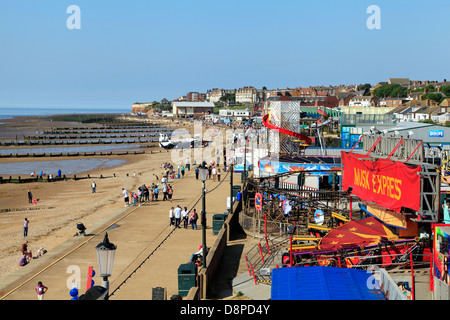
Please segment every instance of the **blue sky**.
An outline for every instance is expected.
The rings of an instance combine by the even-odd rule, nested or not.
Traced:
[[[315,85],[328,85],[369,83],[373,85],[390,77],[408,77],[414,80],[437,80],[450,79],[450,51],[448,15],[450,4],[448,0],[415,1],[397,0],[393,1],[377,0],[312,1],[294,0],[275,1],[261,0],[221,1],[207,0],[175,1],[131,0],[70,0],[2,0],[0,4],[0,106],[97,107],[128,107],[134,102],[174,99],[191,91],[205,92],[212,88],[237,88],[249,85],[259,88],[265,86],[269,89]],[[78,5],[81,11],[81,30],[69,30],[65,22],[71,15],[65,12],[70,5]],[[381,11],[381,30],[370,30],[365,25],[370,15],[366,11],[369,5],[378,5]]]

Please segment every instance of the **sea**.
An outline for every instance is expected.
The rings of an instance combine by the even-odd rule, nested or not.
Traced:
[[[0,170],[0,175],[13,175],[17,174],[26,176],[34,171],[38,172],[42,171],[56,175],[57,167],[67,174],[76,174],[96,169],[114,167],[123,164],[126,160],[94,158],[83,158],[72,160],[42,161],[28,161],[8,163],[2,163]],[[20,116],[46,116],[66,114],[87,114],[130,113],[131,107],[115,107],[109,108],[103,107],[83,108],[63,107],[59,108],[37,107],[8,107],[0,106],[0,125],[2,125],[2,120]],[[88,146],[83,146],[82,149],[74,149],[70,147],[64,151],[59,149],[56,150],[54,146],[48,148],[36,149],[30,149],[29,152],[76,152],[107,151],[127,149],[131,149],[136,150],[139,145],[128,145]],[[0,151],[0,153],[13,153],[17,151],[9,148]],[[107,148],[104,150],[97,150],[100,148]],[[21,148],[19,152],[24,152]]]
[[[63,107],[59,108],[55,107],[51,108],[45,107],[6,107],[0,106],[0,119],[8,119],[19,116],[49,116],[58,114],[85,114],[92,113],[90,114],[101,113],[131,113],[131,107],[113,107],[109,108],[105,107],[94,107],[90,108],[86,107],[81,108],[67,107]]]

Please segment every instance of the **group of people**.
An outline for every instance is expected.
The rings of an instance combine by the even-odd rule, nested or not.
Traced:
[[[175,207],[171,207],[169,211],[169,226],[172,227],[177,228],[181,228],[181,223],[183,223],[183,226],[186,230],[188,227],[188,225],[191,225],[192,230],[196,230],[197,229],[197,225],[198,215],[196,211],[196,209],[193,209],[191,213],[187,208],[188,207],[181,208],[179,204]]]
[[[130,192],[124,188],[122,188],[122,192],[125,204],[125,206],[135,205],[139,205],[146,202],[153,201],[158,201],[160,198],[160,193],[164,194],[163,195],[162,201],[172,201],[173,190],[173,186],[168,183],[163,183],[161,187],[159,183],[153,183],[149,188],[145,184],[139,187],[138,188],[137,192]]]
[[[221,181],[221,170],[219,166],[216,167],[213,161],[208,167],[208,179],[212,179],[214,181]],[[198,166],[195,170],[195,176],[197,180],[199,179],[199,175],[200,169]]]
[[[36,259],[40,257],[47,252],[42,246],[37,252],[37,255],[33,257],[32,251],[28,249],[28,241],[26,240],[22,245],[21,251],[22,253],[21,257],[19,260],[19,266],[24,266],[28,264],[32,259]]]
[[[27,193],[28,199],[28,201],[31,205],[31,203],[33,204],[37,204],[39,200],[40,199],[34,198],[33,197],[33,196],[30,190],[29,189]]]
[[[41,171],[39,175],[39,179],[43,179],[47,174],[43,171]],[[62,177],[62,173],[61,169],[58,169],[57,173],[56,178],[60,178]],[[34,177],[36,176],[36,172],[34,170],[30,175],[30,177]],[[54,179],[52,174],[48,174],[48,178],[50,180]]]
[[[174,190],[173,186],[169,182],[169,177],[174,178],[174,174],[173,167],[170,163],[163,163],[162,168],[166,171],[162,175],[161,181],[159,178],[155,173],[154,175],[157,183],[153,182],[150,187],[145,185],[140,186],[136,192],[130,192],[124,188],[122,188],[122,193],[124,200],[126,206],[135,205],[139,205],[146,202],[153,201],[157,201],[160,199],[163,201],[172,201],[173,194]],[[162,192],[162,199],[159,197]]]

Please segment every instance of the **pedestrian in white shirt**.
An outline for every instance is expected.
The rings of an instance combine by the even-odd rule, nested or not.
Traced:
[[[124,198],[125,206],[126,208],[129,204],[129,194],[127,190],[123,188],[122,189],[122,193]]]
[[[216,181],[217,174],[217,170],[216,167],[213,167],[212,170],[213,181]]]
[[[187,229],[188,225],[189,215],[189,211],[186,206],[185,208],[184,206],[184,210],[182,210],[181,215],[183,220],[184,228]]]
[[[174,210],[175,227],[178,228],[180,228],[181,217],[181,213],[182,211],[181,207],[178,205]]]
[[[170,221],[169,226],[173,227],[174,225],[174,207],[171,207],[170,211],[169,212],[169,217]]]

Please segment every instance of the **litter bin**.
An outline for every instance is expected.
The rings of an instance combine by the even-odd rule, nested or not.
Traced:
[[[181,296],[187,296],[188,293],[191,288],[196,286],[197,269],[197,265],[192,263],[187,263],[189,264],[181,264],[178,269],[178,294]]]
[[[158,287],[154,288],[152,288],[152,300],[167,300],[167,295],[166,288]]]
[[[233,198],[235,198],[237,193],[240,191],[241,191],[241,186],[239,185],[233,185]]]
[[[213,235],[217,235],[223,226],[225,219],[225,215],[223,214],[217,214],[213,215]]]

